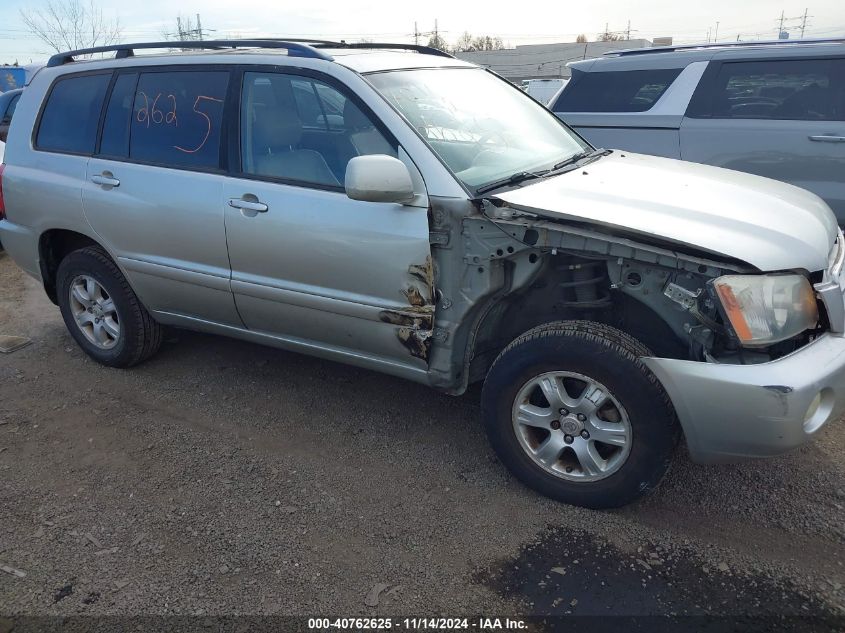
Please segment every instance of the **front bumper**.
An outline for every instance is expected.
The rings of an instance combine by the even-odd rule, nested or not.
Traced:
[[[702,462],[721,462],[776,455],[804,445],[828,422],[838,419],[845,409],[845,337],[826,334],[791,354],[771,362],[751,365],[719,364],[659,358],[644,358],[643,361],[662,383],[673,403],[682,426],[692,459]],[[817,396],[821,400],[813,414],[807,415]]]

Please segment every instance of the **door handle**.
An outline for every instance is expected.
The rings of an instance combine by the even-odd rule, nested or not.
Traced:
[[[845,142],[845,136],[835,135],[813,135],[809,136],[810,141],[823,142],[833,142],[831,143]]]
[[[228,200],[229,206],[238,209],[250,211],[258,213],[263,213],[268,211],[268,205],[257,201],[245,200],[241,198],[232,198]]]
[[[112,187],[116,187],[120,185],[120,181],[112,176],[113,175],[105,171],[102,175],[95,175],[91,176],[91,181],[96,184],[99,185]]]

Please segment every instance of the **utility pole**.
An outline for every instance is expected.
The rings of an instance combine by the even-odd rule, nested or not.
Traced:
[[[782,9],[782,13],[780,19],[779,33],[778,36],[780,39],[780,35],[783,31],[784,19],[784,12]]]
[[[717,42],[718,38],[718,34],[719,26],[720,22],[718,20],[716,23],[716,26],[714,38],[714,42]]]
[[[196,15],[197,23],[197,28],[198,38],[201,42],[203,39],[203,33],[201,23],[200,15],[198,12]]]
[[[414,31],[415,45],[419,45],[419,36],[420,34],[418,30],[418,26],[416,21],[415,20],[414,27]]]
[[[804,37],[805,30],[807,25],[808,14],[808,10],[809,9],[805,8],[805,12],[803,16],[801,28],[801,39],[805,38]]]
[[[631,26],[630,20],[628,20],[627,27],[626,36],[626,40],[630,40]]]

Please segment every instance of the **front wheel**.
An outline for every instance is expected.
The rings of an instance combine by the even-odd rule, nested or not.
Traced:
[[[668,469],[680,432],[674,409],[660,383],[640,359],[651,354],[647,348],[627,334],[603,324],[581,321],[553,323],[536,328],[515,339],[498,357],[487,376],[482,395],[482,409],[487,434],[500,459],[521,481],[547,496],[571,504],[594,508],[617,507],[630,502],[654,488]]]

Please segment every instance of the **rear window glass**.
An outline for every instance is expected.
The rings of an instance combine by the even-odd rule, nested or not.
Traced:
[[[130,159],[164,165],[207,168],[217,168],[219,164],[221,129],[229,73],[224,71],[182,72],[142,73],[136,87],[130,129]]]
[[[680,73],[682,69],[656,69],[652,70],[622,71],[582,73],[580,77],[575,76],[562,92],[553,108],[554,112],[642,112],[650,109],[664,93]]]
[[[111,74],[104,74],[72,77],[59,80],[51,91],[42,115],[36,140],[37,149],[87,154],[93,154],[100,114]]]
[[[703,94],[696,93],[692,109],[694,114],[719,118],[809,120],[845,120],[845,64],[841,60],[820,59],[784,60],[723,63],[713,83],[699,87]]]

